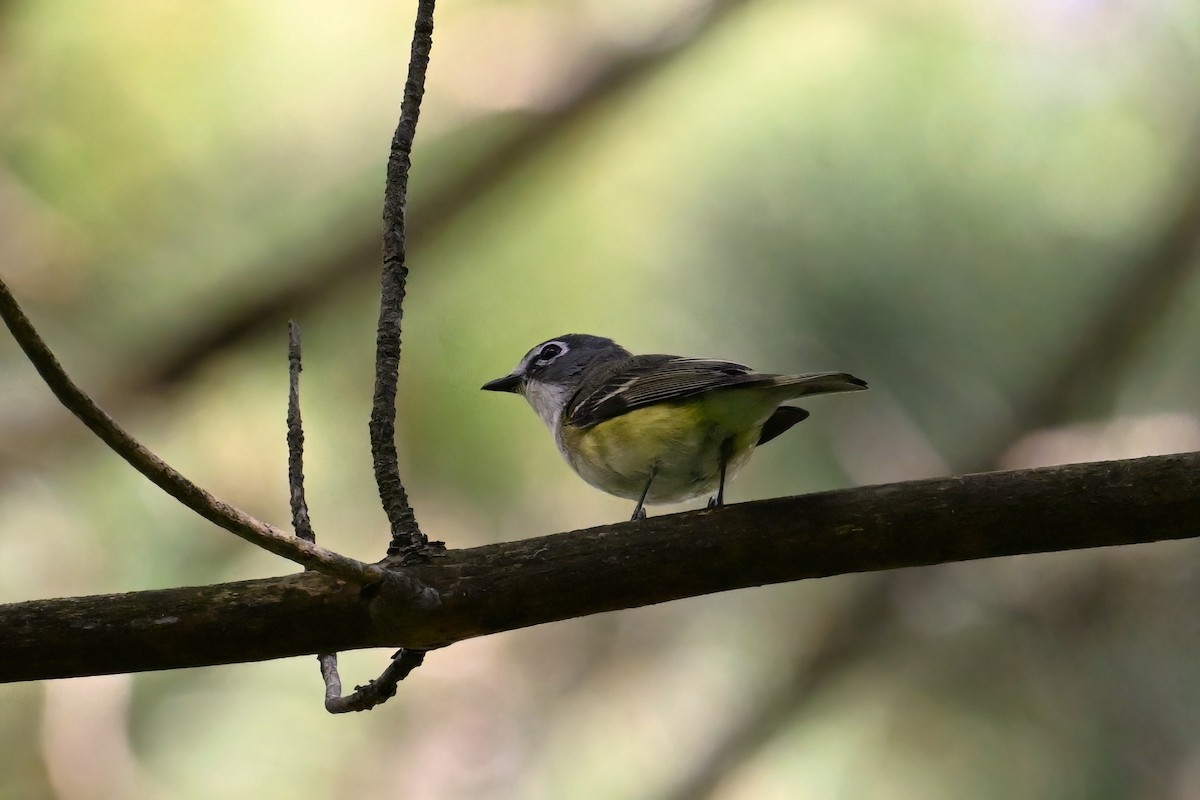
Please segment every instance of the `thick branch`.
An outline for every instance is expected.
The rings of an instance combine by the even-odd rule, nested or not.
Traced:
[[[0,682],[241,662],[376,646],[432,649],[468,638],[559,620],[738,588],[817,577],[1001,556],[1200,536],[1200,453],[898,483],[736,505],[457,551],[391,575],[379,590],[366,593],[315,573],[216,586],[30,602],[0,607]]]

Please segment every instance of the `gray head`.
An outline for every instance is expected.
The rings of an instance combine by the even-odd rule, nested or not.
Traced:
[[[543,342],[528,351],[512,373],[482,385],[483,390],[521,393],[551,429],[555,431],[563,408],[582,382],[584,372],[590,365],[631,357],[630,353],[610,339],[586,334],[566,334]]]

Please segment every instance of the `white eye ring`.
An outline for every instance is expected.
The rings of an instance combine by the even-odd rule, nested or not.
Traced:
[[[558,358],[566,352],[568,348],[561,342],[549,342],[541,347],[535,360],[536,363],[543,364],[548,363]]]

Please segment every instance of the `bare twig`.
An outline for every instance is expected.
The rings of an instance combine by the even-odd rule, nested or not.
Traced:
[[[432,44],[434,0],[419,0],[407,78],[404,91],[399,122],[392,141],[384,198],[383,265],[381,283],[381,302],[376,345],[376,371],[370,433],[374,470],[381,501],[391,527],[391,543],[387,554],[394,555],[406,549],[415,552],[425,548],[429,541],[420,531],[400,477],[395,439],[396,398],[401,339],[402,308],[407,275],[405,233],[406,198],[412,146],[417,124]]]
[[[334,714],[369,710],[394,696],[399,682],[403,680],[417,667],[423,663],[425,651],[402,648],[393,655],[392,660],[378,678],[365,685],[356,687],[354,693],[341,697],[341,683],[338,675],[336,655],[320,656],[321,672],[326,684],[325,708]]]
[[[289,320],[289,396],[287,420],[288,471],[290,502],[293,528],[296,536],[311,543],[315,543],[316,537],[311,522],[305,494],[303,466],[304,435],[299,402],[299,378],[302,367],[300,328],[293,322]]]
[[[294,562],[344,580],[364,584],[377,582],[384,574],[378,565],[369,565],[296,539],[285,532],[253,517],[215,497],[183,476],[126,432],[87,395],[73,383],[22,311],[6,285],[0,279],[0,314],[20,346],[56,397],[94,433],[127,462],[178,501],[204,518],[250,542]]]

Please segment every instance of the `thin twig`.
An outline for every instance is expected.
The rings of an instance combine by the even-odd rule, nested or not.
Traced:
[[[73,383],[23,312],[6,285],[0,279],[0,315],[27,356],[58,400],[115,452],[164,491],[204,518],[246,540],[284,558],[334,577],[361,584],[377,583],[384,574],[381,567],[360,562],[296,539],[285,532],[253,517],[215,497],[183,476],[126,432],[87,395]]]
[[[296,536],[313,544],[316,540],[310,517],[305,494],[303,465],[304,436],[299,401],[299,376],[302,369],[300,331],[298,326],[293,321],[289,321],[289,396],[287,420],[288,472],[290,502],[293,528]]]
[[[403,95],[400,118],[391,145],[384,196],[383,259],[380,314],[377,332],[376,371],[373,404],[369,428],[375,476],[382,504],[390,524],[392,538],[387,554],[394,555],[404,550],[421,551],[429,542],[420,531],[400,477],[395,439],[396,398],[401,339],[402,307],[407,276],[405,234],[406,198],[412,146],[424,91],[424,83],[432,45],[434,0],[419,0],[408,72]]]
[[[336,654],[320,657],[322,676],[326,684],[325,708],[330,713],[335,714],[370,710],[377,705],[382,704],[396,694],[398,683],[403,680],[417,667],[423,663],[425,651],[401,648],[393,655],[392,660],[378,678],[365,685],[359,686],[349,695],[341,696],[341,683],[338,675]]]

